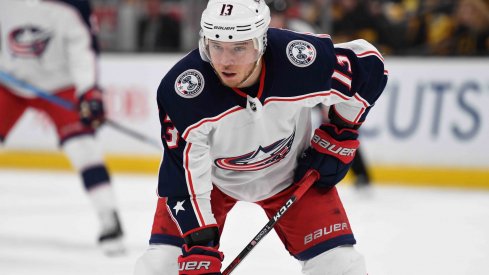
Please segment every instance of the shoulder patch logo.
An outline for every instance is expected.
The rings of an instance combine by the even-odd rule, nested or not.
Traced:
[[[194,69],[190,69],[180,74],[177,78],[175,82],[175,90],[180,97],[189,98],[193,98],[199,95],[203,90],[205,82],[202,74],[198,71]]]
[[[317,55],[315,47],[311,43],[301,40],[294,40],[289,42],[287,46],[286,52],[287,56],[291,63],[298,67],[307,67],[313,63]]]

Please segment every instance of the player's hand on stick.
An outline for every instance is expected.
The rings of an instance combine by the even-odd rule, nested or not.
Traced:
[[[80,97],[78,105],[78,109],[80,116],[81,121],[84,125],[92,127],[94,129],[96,129],[104,123],[105,119],[105,113],[101,90],[97,88],[92,88]]]
[[[359,146],[358,135],[358,131],[346,128],[339,130],[336,125],[330,123],[321,125],[315,132],[311,141],[311,146],[303,153],[298,162],[293,181],[297,182],[303,177],[307,170],[313,169],[318,170],[320,177],[314,185],[321,187],[332,187],[344,178],[350,167],[356,151]]]
[[[195,246],[189,248],[187,244],[185,244],[182,249],[182,255],[178,259],[179,271],[179,275],[209,274],[210,275],[219,275],[222,273],[220,271],[224,257],[224,254],[217,249],[217,247]]]
[[[219,244],[219,230],[217,226],[197,228],[186,233],[183,236],[185,243],[182,248],[182,254],[178,259],[179,275],[195,275],[199,274],[214,275],[221,275],[220,271],[224,257],[224,254],[218,250]]]

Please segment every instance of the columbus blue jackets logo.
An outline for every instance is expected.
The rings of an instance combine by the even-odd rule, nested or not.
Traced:
[[[288,43],[286,53],[289,60],[296,66],[300,67],[304,67],[308,66],[313,63],[317,55],[315,47],[311,43],[301,40],[294,40]]]
[[[275,142],[272,144],[265,147],[260,146],[254,151],[240,156],[225,158],[220,158],[215,160],[215,164],[220,168],[228,170],[239,171],[255,171],[263,169],[275,164],[285,158],[290,151],[294,140],[295,130],[289,137],[288,137]]]
[[[42,29],[35,26],[29,26],[31,25],[17,28],[10,32],[8,39],[8,44],[11,51],[13,55],[21,57],[37,57],[41,56],[44,52],[48,44],[52,37],[51,32]]]
[[[190,69],[180,74],[177,78],[175,84],[175,89],[177,94],[185,98],[193,98],[199,95],[203,91],[204,85],[204,80],[203,76],[198,70]]]

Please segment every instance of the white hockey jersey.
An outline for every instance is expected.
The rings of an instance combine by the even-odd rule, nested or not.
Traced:
[[[158,90],[158,104],[162,129],[161,134],[165,150],[159,174],[159,196],[168,197],[168,207],[183,233],[195,228],[215,223],[210,204],[210,192],[214,186],[233,198],[246,201],[258,201],[271,197],[291,185],[298,158],[310,144],[311,134],[311,109],[318,104],[332,106],[339,116],[350,123],[361,124],[375,101],[381,94],[386,84],[387,75],[381,54],[370,44],[362,40],[334,46],[328,35],[307,35],[279,29],[268,29],[268,46],[265,53],[260,82],[245,91],[227,87],[221,84],[210,64],[201,60],[198,51],[192,52],[175,65],[163,79]],[[178,212],[182,207],[187,210]]]
[[[1,37],[0,56],[0,70],[18,79],[52,94],[59,89],[75,86],[78,96],[96,85],[96,52],[88,18],[89,8],[87,1],[78,1],[71,6],[70,0],[60,1],[23,0],[1,0],[0,5],[0,33]],[[20,96],[29,97],[34,97],[34,93],[14,87],[9,87]]]

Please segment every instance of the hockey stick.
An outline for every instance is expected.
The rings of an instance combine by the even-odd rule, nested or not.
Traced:
[[[292,195],[277,212],[259,232],[248,244],[240,253],[228,266],[222,273],[222,275],[226,275],[230,274],[262,239],[272,230],[274,226],[280,219],[290,208],[292,205],[304,195],[319,177],[319,173],[315,170],[311,169],[306,172],[305,176],[296,184],[299,186]]]
[[[14,86],[22,88],[28,91],[33,93],[37,96],[47,101],[64,108],[68,110],[76,111],[76,108],[73,103],[48,93],[43,90],[33,86],[10,75],[4,72],[0,71],[0,81],[5,83],[9,83]],[[156,148],[161,149],[161,143],[158,141],[139,133],[120,124],[114,121],[109,119],[105,119],[105,122],[110,126],[117,130],[143,142],[151,145]]]

